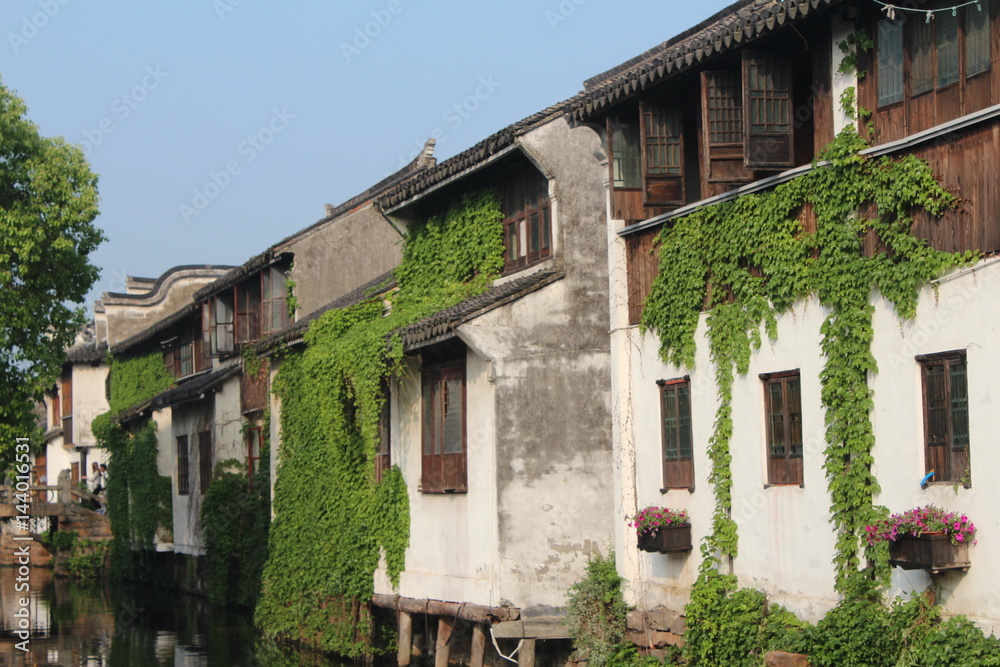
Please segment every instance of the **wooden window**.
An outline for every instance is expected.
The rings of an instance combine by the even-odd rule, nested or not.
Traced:
[[[63,445],[74,444],[73,403],[73,398],[72,371],[70,370],[61,377],[61,420],[63,431]]]
[[[211,368],[212,364],[212,333],[213,329],[212,322],[212,309],[213,303],[210,301],[201,305],[200,311],[201,335],[200,353],[198,357],[199,370],[207,370]]]
[[[548,182],[532,165],[521,165],[507,172],[502,188],[503,223],[505,243],[505,270],[510,271],[544,259],[551,255],[551,208],[548,192]]]
[[[55,428],[61,426],[60,405],[60,393],[58,383],[52,395],[51,405],[50,428]]]
[[[464,361],[454,361],[425,367],[422,372],[422,466],[421,491],[425,493],[467,492],[466,408],[465,366]]]
[[[935,17],[934,26],[936,34],[935,45],[937,77],[937,87],[942,88],[957,82],[959,78],[959,49],[958,18],[947,12],[941,12]]]
[[[933,481],[963,482],[970,483],[971,474],[969,448],[970,444],[968,391],[966,355],[963,350],[933,355],[918,356],[917,360],[921,365],[922,377],[926,472],[934,472]]]
[[[263,434],[262,427],[257,426],[246,429],[246,449],[247,447],[246,462],[249,487],[253,488],[254,475],[259,473],[259,464],[263,439]]]
[[[177,479],[177,495],[189,495],[189,483],[190,477],[189,462],[188,439],[188,435],[176,436],[176,457]]]
[[[966,76],[970,77],[988,70],[990,66],[990,13],[989,0],[983,0],[978,7],[965,7],[965,70]]]
[[[199,470],[200,492],[203,496],[207,491],[213,476],[213,468],[212,435],[211,431],[198,432],[199,460]]]
[[[279,331],[287,326],[289,317],[287,302],[287,290],[285,273],[275,265],[261,271],[262,295],[262,310],[263,326],[262,333],[266,334]]]
[[[379,439],[375,462],[375,480],[380,482],[384,474],[391,466],[391,397],[387,383],[383,383],[382,392],[384,399],[380,412],[379,425]]]
[[[690,382],[687,378],[668,381],[659,381],[661,401],[663,472],[663,489],[682,488],[694,489],[694,474],[692,448],[690,391]]]
[[[745,150],[745,164],[749,167],[791,167],[794,163],[792,109],[792,74],[790,61],[786,58],[766,54],[743,52],[743,119]]]
[[[223,292],[214,297],[212,303],[212,328],[213,332],[212,353],[216,356],[234,353],[236,344],[234,319],[233,296],[231,292]]]
[[[796,371],[760,375],[764,383],[768,466],[768,483],[772,485],[803,484],[803,456],[800,389],[800,374]]]
[[[608,132],[610,139],[610,151],[612,158],[612,187],[617,188],[642,188],[641,145],[639,124],[636,117],[623,114],[609,117],[608,126]]]
[[[701,74],[702,98],[703,147],[706,158],[705,178],[707,182],[744,182],[752,180],[753,172],[745,167],[745,152],[743,126],[743,99],[740,73],[736,71],[708,71]]]
[[[236,289],[237,310],[236,314],[237,332],[237,343],[245,343],[259,339],[261,335],[261,309],[262,305],[260,280],[257,276],[240,284]]]
[[[878,106],[884,106],[903,101],[903,20],[891,21],[887,19],[878,22],[876,56],[878,67],[877,94]]]
[[[677,105],[644,101],[640,106],[640,123],[642,147],[643,185],[643,200],[646,205],[680,205],[685,203],[684,161],[684,145],[682,131],[682,117],[680,109]]]

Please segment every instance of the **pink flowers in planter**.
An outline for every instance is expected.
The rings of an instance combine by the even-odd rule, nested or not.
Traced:
[[[895,541],[902,535],[911,534],[916,536],[927,533],[943,533],[949,536],[951,542],[956,545],[971,543],[975,544],[974,538],[976,533],[975,525],[965,516],[930,505],[895,514],[873,525],[866,526],[867,538],[870,546],[880,541]]]
[[[690,526],[690,521],[686,511],[654,506],[648,506],[640,511],[633,517],[628,518],[630,527],[636,528],[637,535],[656,533],[661,527],[669,527]]]

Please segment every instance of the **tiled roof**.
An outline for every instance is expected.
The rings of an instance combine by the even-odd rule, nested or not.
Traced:
[[[411,351],[434,344],[453,337],[458,326],[488,311],[516,300],[563,277],[563,273],[555,269],[544,269],[523,277],[495,286],[480,294],[399,330],[405,351]]]
[[[417,175],[413,178],[393,188],[376,199],[378,205],[384,212],[427,191],[436,185],[482,163],[486,160],[513,145],[517,136],[554,116],[562,115],[570,106],[571,99],[557,104],[527,117],[493,134],[466,150]]]
[[[122,423],[130,421],[150,410],[159,410],[191,400],[199,398],[203,394],[214,389],[230,378],[238,374],[242,367],[239,361],[234,361],[227,366],[211,372],[198,375],[182,382],[141,403],[120,412],[114,417],[115,421]]]
[[[585,81],[586,90],[574,99],[570,113],[578,120],[589,120],[614,106],[632,98],[674,76],[709,59],[745,45],[760,37],[827,7],[841,4],[846,0],[742,0],[721,11],[706,21],[613,69]]]
[[[157,335],[166,331],[197,311],[199,306],[195,303],[189,303],[174,313],[158,321],[130,337],[111,346],[110,350],[112,354],[119,354],[153,338]]]
[[[91,363],[103,361],[107,353],[107,349],[106,345],[98,345],[96,341],[88,341],[69,348],[66,353],[67,361],[77,363]]]

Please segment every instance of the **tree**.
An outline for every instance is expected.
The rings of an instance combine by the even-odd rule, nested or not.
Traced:
[[[90,170],[81,150],[59,138],[40,137],[37,126],[26,118],[26,104],[0,82],[0,471],[7,469],[17,437],[30,437],[36,428],[32,408],[46,389],[52,386],[65,359],[65,353],[84,321],[84,309],[79,305],[100,274],[98,269],[87,258],[105,238],[102,232],[92,224],[98,212],[97,176]]]

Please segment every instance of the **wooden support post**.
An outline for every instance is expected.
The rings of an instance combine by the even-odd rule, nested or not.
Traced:
[[[398,649],[397,660],[400,667],[405,667],[410,665],[412,653],[412,617],[410,613],[403,611],[398,611]]]
[[[518,663],[519,667],[534,667],[535,661],[535,647],[536,639],[532,638],[524,638],[522,646],[518,654]]]
[[[454,622],[453,618],[447,617],[439,617],[435,657],[435,667],[448,667],[450,652],[450,640],[454,626]]]
[[[486,629],[483,624],[475,623],[472,630],[471,649],[471,663],[470,667],[483,667],[484,663],[484,657],[486,645]]]

